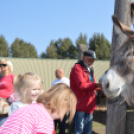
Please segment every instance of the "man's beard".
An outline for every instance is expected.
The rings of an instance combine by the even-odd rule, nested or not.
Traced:
[[[84,64],[88,71],[90,71],[91,65],[88,64],[84,62]]]

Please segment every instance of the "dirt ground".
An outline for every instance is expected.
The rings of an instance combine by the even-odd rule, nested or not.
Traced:
[[[106,132],[105,133],[106,129],[106,126],[100,123],[93,121],[93,130],[92,134],[105,134]]]

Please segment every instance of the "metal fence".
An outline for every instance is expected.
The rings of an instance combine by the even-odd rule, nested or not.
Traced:
[[[55,76],[55,70],[58,68],[62,68],[64,71],[65,77],[69,77],[71,69],[77,61],[76,59],[72,60],[64,59],[38,59],[20,58],[7,58],[12,61],[14,69],[13,73],[16,75],[16,74],[21,73],[29,72],[33,72],[37,74],[42,78],[44,85],[43,89],[46,90],[50,88],[52,83],[52,81],[56,79]],[[95,61],[94,65],[93,65],[95,72],[96,81],[98,81],[101,76],[109,67],[109,61]]]

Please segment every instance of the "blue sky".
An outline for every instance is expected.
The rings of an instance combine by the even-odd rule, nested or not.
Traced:
[[[107,39],[111,42],[112,36],[112,26],[113,26],[111,17],[114,13],[114,0],[2,0],[0,6],[0,34],[4,35],[9,45],[11,45],[15,38],[19,38],[25,40],[23,41],[29,42],[33,44],[37,50],[39,56],[43,51],[45,51],[51,40],[56,40],[60,38],[64,38],[69,37],[73,41],[74,45],[77,38],[79,37],[80,33],[87,35],[88,39],[95,33],[103,33]]]

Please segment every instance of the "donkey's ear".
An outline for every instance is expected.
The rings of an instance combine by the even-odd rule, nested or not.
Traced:
[[[118,30],[117,29],[117,33],[119,29],[120,32],[121,34],[123,32],[125,34],[127,35],[125,36],[132,36],[134,33],[131,28],[130,28],[126,26],[118,20],[118,19],[114,14],[112,17],[114,24],[114,25],[118,26],[116,27]],[[117,28],[117,27],[118,27],[119,28]]]
[[[115,15],[112,16],[113,21],[114,25],[113,23],[114,27],[114,32],[120,36],[121,37],[120,41],[121,39],[121,46],[123,42],[124,43],[127,39],[129,35],[130,36],[134,35],[134,33],[131,29],[131,28],[128,27],[121,23]]]

